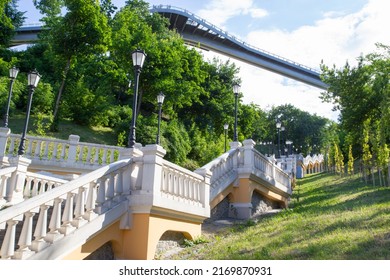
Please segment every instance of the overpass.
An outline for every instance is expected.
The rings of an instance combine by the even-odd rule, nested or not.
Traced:
[[[157,13],[169,19],[169,28],[177,31],[183,38],[186,43],[202,49],[216,52],[249,64],[304,83],[322,89],[327,89],[328,87],[321,79],[319,73],[311,68],[290,60],[252,46],[233,36],[187,10],[175,7],[159,5],[160,6],[154,6],[149,10],[153,13]],[[24,26],[17,30],[17,34],[12,41],[12,46],[34,42],[38,41],[38,34],[43,26]]]

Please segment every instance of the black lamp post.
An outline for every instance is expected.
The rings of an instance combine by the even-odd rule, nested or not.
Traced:
[[[278,119],[277,118],[276,126],[278,133],[278,157],[279,159],[281,155],[280,144],[280,137],[281,121]]]
[[[13,85],[17,76],[19,72],[19,69],[15,67],[13,67],[9,70],[10,78],[10,83],[8,99],[5,116],[4,119],[4,127],[6,127],[7,129],[8,125],[9,113],[10,105],[12,94]]]
[[[228,126],[229,126],[226,122],[224,125],[225,142],[225,149],[224,149],[226,153],[227,149],[227,136]]]
[[[284,152],[284,136],[285,128],[283,125],[280,129],[281,133],[281,142],[282,148],[281,146],[282,155],[284,155],[283,150]]]
[[[25,152],[25,146],[26,136],[30,114],[32,102],[32,99],[35,88],[36,88],[41,77],[38,72],[36,70],[32,71],[28,74],[28,80],[29,92],[26,116],[23,133],[22,134],[21,140],[18,151],[18,155],[22,156]]]
[[[157,96],[157,101],[159,109],[158,116],[158,131],[156,140],[156,144],[159,145],[160,145],[160,133],[161,117],[162,105],[164,101],[165,96],[161,91]]]
[[[234,84],[233,86],[233,90],[235,97],[235,117],[234,130],[234,134],[233,141],[236,142],[238,141],[237,129],[238,105],[238,95],[240,91],[240,85],[238,84]]]
[[[146,57],[146,54],[141,50],[136,49],[132,54],[132,58],[135,74],[134,94],[133,99],[132,117],[129,135],[128,144],[128,148],[132,148],[135,146],[136,140],[136,124],[138,97],[138,92],[139,76]]]

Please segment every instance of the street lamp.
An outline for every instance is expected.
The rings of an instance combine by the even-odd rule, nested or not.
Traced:
[[[283,125],[280,129],[280,133],[281,137],[282,146],[284,146],[284,136],[283,138],[284,132],[286,129]],[[282,156],[283,154],[283,150],[285,149],[282,149]]]
[[[235,117],[234,130],[234,134],[233,141],[236,142],[238,141],[237,129],[237,125],[238,103],[238,95],[240,91],[240,85],[236,83],[236,84],[233,85],[233,90],[235,97]]]
[[[136,128],[137,106],[139,77],[143,65],[146,57],[146,54],[141,50],[138,49],[133,52],[132,53],[132,58],[135,74],[134,94],[133,99],[132,117],[129,135],[128,144],[128,148],[134,148],[136,141]]]
[[[278,157],[279,159],[281,154],[280,147],[280,137],[281,121],[278,119],[277,118],[276,126],[278,134]]]
[[[5,116],[4,119],[4,127],[8,127],[9,112],[11,99],[12,95],[12,91],[13,85],[17,76],[19,72],[19,69],[15,67],[12,67],[9,71],[10,80],[10,84],[9,91],[8,99]]]
[[[28,80],[29,92],[26,116],[23,133],[22,134],[21,140],[18,151],[18,155],[21,156],[25,153],[25,146],[26,136],[28,125],[30,114],[32,102],[32,99],[35,88],[36,88],[41,77],[38,72],[36,70],[32,71],[28,74]]]
[[[229,126],[226,122],[224,125],[225,142],[225,153],[227,150],[227,136],[228,126]]]
[[[156,144],[159,145],[160,145],[160,133],[161,115],[162,105],[164,101],[165,96],[161,91],[157,96],[157,101],[159,109],[158,118],[158,131],[156,140]]]

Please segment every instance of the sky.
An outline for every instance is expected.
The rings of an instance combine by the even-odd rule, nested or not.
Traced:
[[[390,19],[387,0],[246,0],[148,0],[149,5],[169,5],[187,10],[251,45],[274,54],[318,70],[322,60],[327,65],[342,68],[348,60],[349,65],[356,65],[358,56],[375,52],[377,42],[390,46]],[[282,76],[212,52],[203,53],[206,60],[217,56],[224,60],[229,59],[239,67],[240,71],[238,75],[242,82],[241,87],[244,104],[254,103],[267,110],[274,106],[290,104],[304,111],[337,121],[339,113],[332,110],[332,105],[321,101],[320,97],[322,90]],[[31,0],[19,0],[19,10],[26,11],[27,23],[38,22],[39,14],[35,10]],[[122,7],[126,0],[112,0],[117,7]]]

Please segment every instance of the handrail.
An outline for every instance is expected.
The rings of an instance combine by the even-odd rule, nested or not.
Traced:
[[[169,9],[177,11],[184,13],[188,16],[192,17],[194,19],[199,23],[205,24],[212,28],[216,30],[221,34],[222,34],[236,43],[247,49],[252,49],[257,51],[268,55],[288,63],[304,68],[314,73],[319,75],[318,70],[308,66],[298,63],[294,61],[281,56],[275,54],[265,50],[249,44],[225,31],[193,13],[185,9],[169,5],[153,5],[153,8]]]

